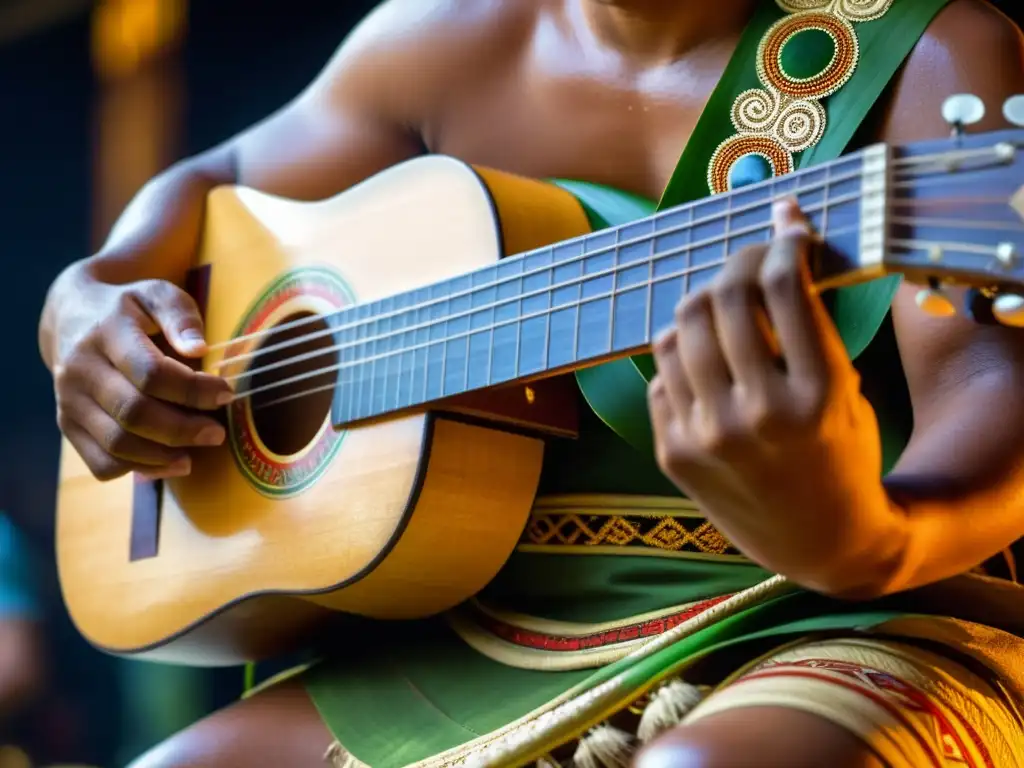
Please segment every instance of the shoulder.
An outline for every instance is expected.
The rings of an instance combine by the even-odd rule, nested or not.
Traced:
[[[508,62],[531,36],[538,10],[545,0],[386,0],[366,17],[343,42],[313,89],[373,91],[376,97],[390,98],[401,111],[416,112],[442,98],[446,92],[466,87],[472,81]]]
[[[946,98],[956,93],[974,93],[986,103],[987,114],[984,124],[976,128],[982,130],[1002,127],[1001,107],[1006,98],[1024,92],[1024,37],[1014,23],[985,0],[952,0],[933,20],[908,58],[894,89],[883,132],[886,139],[903,141],[932,138],[943,135],[948,129],[941,119],[941,105]]]

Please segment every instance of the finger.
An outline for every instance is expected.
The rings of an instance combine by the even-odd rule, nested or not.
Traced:
[[[93,385],[90,389],[96,401],[105,413],[110,415],[117,424],[129,432],[161,445],[176,448],[220,445],[226,437],[225,429],[215,420],[198,413],[190,412],[142,393],[119,371],[107,364],[105,369],[94,374]]]
[[[648,405],[652,428],[656,457],[659,467],[667,474],[677,470],[684,457],[684,417],[679,416],[669,397],[664,377],[659,373],[648,385]]]
[[[677,344],[681,367],[690,384],[694,398],[712,407],[730,394],[732,385],[731,376],[717,336],[710,297],[702,291],[684,301],[677,310]]]
[[[693,400],[693,396],[685,372],[682,367],[677,344],[678,340],[678,332],[673,328],[658,337],[653,346],[653,352],[660,381],[658,388],[664,391],[666,402],[673,413],[680,419],[688,420]]]
[[[117,370],[121,372],[139,392],[164,401],[200,410],[213,410],[233,400],[232,388],[224,379],[207,373],[194,371],[183,363],[163,354],[141,326],[129,318],[105,330],[102,343],[104,353]]]
[[[760,279],[765,303],[777,336],[789,373],[798,376],[821,376],[827,371],[828,361],[826,354],[825,333],[835,332],[827,311],[813,288],[807,259],[812,249],[818,245],[809,223],[792,199],[786,199],[773,206],[773,216],[776,232],[762,267]]]
[[[765,386],[769,380],[778,376],[778,356],[764,306],[759,274],[769,249],[766,245],[746,249],[730,257],[714,281],[711,292],[714,320],[724,357],[734,380],[748,388]]]
[[[204,322],[195,301],[186,292],[169,282],[160,280],[150,280],[139,283],[133,293],[144,311],[153,321],[175,351],[184,357],[191,358],[201,357],[207,350],[204,331]]]
[[[96,478],[103,481],[115,479],[131,472],[137,472],[153,479],[181,475],[180,467],[173,465],[158,467],[149,466],[121,459],[106,452],[84,427],[73,421],[65,421],[62,425],[63,432]]]
[[[73,418],[105,452],[118,459],[150,468],[181,464],[190,467],[190,457],[185,450],[158,444],[130,432],[120,425],[96,403],[83,397],[72,404]]]

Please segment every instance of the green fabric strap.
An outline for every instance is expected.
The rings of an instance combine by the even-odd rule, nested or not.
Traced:
[[[839,157],[844,152],[933,18],[950,0],[897,0],[882,19],[856,24],[861,53],[860,62],[850,82],[823,103],[827,114],[827,130],[820,142],[797,158],[798,169]],[[711,157],[719,144],[733,134],[730,110],[740,92],[761,86],[756,69],[756,49],[770,26],[785,14],[773,0],[763,0],[745,31],[686,146],[657,208],[666,209],[708,196],[707,171]],[[644,354],[576,372],[582,393],[598,416],[629,444],[647,455],[653,455],[653,439],[646,404],[646,386],[655,373],[652,357]],[[885,318],[899,284],[899,277],[891,277],[836,291],[830,298],[832,315],[852,360],[861,354],[874,337]],[[617,225],[652,213],[653,205],[646,200],[610,194],[605,188],[580,182],[558,182],[578,197],[596,228]]]

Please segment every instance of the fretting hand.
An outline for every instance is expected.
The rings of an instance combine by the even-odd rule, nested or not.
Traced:
[[[843,568],[835,553],[877,544],[876,537],[898,523],[881,483],[881,453],[879,432],[873,409],[859,391],[859,379],[824,305],[811,285],[806,258],[816,239],[794,200],[778,202],[773,212],[774,238],[769,245],[751,247],[731,257],[709,287],[685,298],[678,306],[675,325],[654,343],[658,372],[648,391],[659,466],[745,554],[764,566],[812,587],[827,580],[829,568]]]
[[[108,480],[134,470],[152,478],[187,475],[191,468],[190,447],[219,445],[226,438],[222,425],[202,412],[215,409],[232,399],[231,389],[222,378],[195,371],[161,351],[152,337],[161,333],[172,349],[184,358],[197,358],[206,351],[202,320],[193,299],[168,281],[151,280],[120,286],[91,283],[81,291],[81,307],[67,315],[64,328],[58,329],[62,343],[55,360],[54,373],[58,425],[98,479]]]

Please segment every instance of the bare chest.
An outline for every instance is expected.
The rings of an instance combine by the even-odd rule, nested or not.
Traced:
[[[538,178],[552,177],[578,179],[601,183],[655,199],[659,198],[727,62],[728,50],[700,60],[630,77],[590,71],[563,62],[561,66],[533,63],[526,76],[504,75],[488,79],[485,83],[454,95],[437,124],[429,149],[474,163]]]

